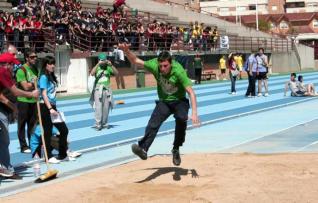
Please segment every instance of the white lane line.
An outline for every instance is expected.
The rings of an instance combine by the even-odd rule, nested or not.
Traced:
[[[316,118],[305,121],[303,121],[293,125],[286,128],[280,129],[276,131],[274,131],[274,132],[267,135],[261,136],[256,138],[250,139],[234,145],[228,146],[225,147],[221,149],[216,151],[217,152],[228,150],[232,148],[238,147],[239,146],[244,145],[248,143],[253,142],[257,140],[259,140],[266,137],[271,136],[278,133],[288,130],[292,128],[300,126],[318,119],[318,117],[316,117]]]
[[[292,153],[293,152],[298,153],[296,152],[300,152],[307,148],[316,144],[318,144],[318,140],[316,141],[311,143],[307,145],[305,145],[305,146],[291,152]]]

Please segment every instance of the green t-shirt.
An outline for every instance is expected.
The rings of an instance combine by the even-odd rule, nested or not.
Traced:
[[[99,66],[96,71],[95,77],[97,78],[101,75],[99,74],[103,74],[103,76],[101,76],[101,77],[98,81],[96,87],[100,87],[98,86],[103,85],[105,87],[109,87],[110,83],[110,76],[113,75],[113,71],[111,67],[111,66],[108,65],[105,69],[104,71],[100,66]]]
[[[194,68],[197,69],[202,69],[202,63],[201,58],[194,58]]]
[[[16,74],[16,82],[19,83],[25,81],[29,82],[33,82],[34,80],[37,76],[37,73],[35,69],[30,67],[26,64],[25,64],[22,66],[26,69],[24,70],[26,71],[22,70],[22,67],[18,69],[17,73]],[[29,103],[34,103],[37,101],[33,98],[21,97],[17,97],[17,101]],[[18,85],[20,89],[22,89],[21,85]]]
[[[146,61],[145,60],[144,67],[145,69],[152,73],[157,81],[157,88],[158,96],[161,101],[170,101],[179,100],[183,98],[185,98],[186,94],[185,88],[192,85],[192,84],[185,71],[181,64],[180,64],[174,60],[172,62],[171,73],[170,71],[169,75],[163,76],[165,75],[160,74],[159,67],[159,63],[156,57],[154,59]]]

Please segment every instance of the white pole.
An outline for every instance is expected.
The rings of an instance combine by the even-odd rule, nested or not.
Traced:
[[[259,27],[258,18],[258,0],[256,0],[256,30],[259,31]]]
[[[235,6],[236,10],[235,8],[236,21],[236,25],[238,22],[238,11],[237,0],[235,0]]]

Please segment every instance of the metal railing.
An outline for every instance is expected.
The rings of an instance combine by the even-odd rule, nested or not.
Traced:
[[[60,40],[61,34],[57,35],[54,31],[44,29],[36,32],[30,32],[22,34],[13,33],[6,36],[5,43],[11,43],[17,47],[18,51],[23,52],[28,48],[32,48],[37,52],[54,52],[56,45],[60,44],[60,45],[68,43],[73,51],[74,52],[91,52],[112,51],[115,45],[121,42],[126,42],[131,44],[131,50],[137,51],[144,52],[142,51],[156,52],[159,50],[184,51],[195,51],[213,53],[236,52],[248,52],[263,47],[266,52],[288,52],[294,49],[293,42],[285,39],[275,38],[243,37],[239,36],[228,36],[229,41],[228,48],[221,48],[220,37],[214,42],[210,36],[200,36],[195,38],[190,36],[188,39],[183,38],[183,34],[170,33],[163,35],[158,34],[136,33],[133,35],[130,33],[125,33],[114,35],[109,32],[109,34],[100,33],[96,34],[73,33],[69,32],[69,33],[61,37],[65,40]]]
[[[236,36],[229,36],[229,48],[221,48],[220,37],[215,42],[209,37],[203,37],[184,39],[182,35],[175,35],[171,33],[163,36],[156,34],[138,34],[132,37],[130,34],[114,35],[103,35],[99,34],[94,36],[92,35],[72,35],[70,44],[72,44],[73,52],[80,51],[94,51],[98,52],[103,51],[112,51],[114,46],[122,42],[126,42],[131,44],[131,49],[135,51],[150,51],[156,52],[159,50],[184,51],[194,51],[218,53],[229,52],[249,52],[253,50],[256,50],[262,46],[266,52],[288,52],[294,49],[292,42],[285,39],[273,38],[246,37]]]
[[[26,29],[22,31],[21,31],[17,29],[13,30],[13,32],[4,34],[1,38],[0,41],[0,51],[2,51],[8,44],[12,44],[17,47],[18,52],[24,53],[27,49],[31,49],[36,51],[34,52],[54,52],[56,44],[56,40],[55,37],[56,37],[55,33],[56,32],[49,29]]]

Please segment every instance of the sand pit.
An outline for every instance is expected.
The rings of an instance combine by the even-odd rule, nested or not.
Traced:
[[[173,167],[170,156],[156,156],[146,161],[136,161],[113,168],[103,169],[49,185],[12,196],[0,199],[1,202],[74,202],[155,202],[260,202],[317,202],[318,196],[318,154],[291,154],[269,155],[237,154],[195,154],[182,156],[183,160],[181,167]]]

